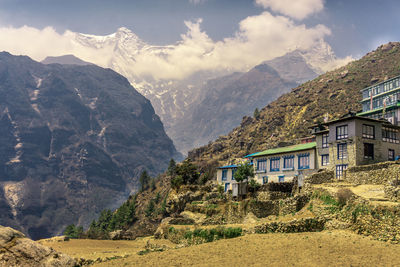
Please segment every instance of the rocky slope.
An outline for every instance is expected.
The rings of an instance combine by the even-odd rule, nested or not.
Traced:
[[[361,97],[360,89],[377,82],[400,74],[399,64],[400,60],[400,43],[388,43],[369,53],[361,59],[352,62],[343,67],[326,73],[311,81],[305,83],[293,89],[288,93],[283,95],[262,109],[259,119],[244,117],[241,124],[226,135],[205,146],[192,150],[188,156],[198,162],[220,161],[222,163],[230,158],[241,157],[247,154],[275,146],[280,142],[293,141],[298,138],[308,135],[308,127],[324,117],[335,118],[351,111],[357,111],[361,109],[360,103]]]
[[[11,228],[0,226],[0,266],[41,266],[45,267],[68,266],[76,266],[76,261],[68,256],[57,252],[52,249],[37,243],[29,239],[23,234]]]
[[[266,62],[257,66],[246,73],[237,73],[208,81],[204,89],[205,95],[198,103],[194,103],[192,107],[188,109],[186,115],[169,130],[169,134],[175,137],[175,142],[176,146],[186,151],[205,144],[221,135],[223,135],[240,123],[242,117],[253,113],[254,109],[257,107],[261,108],[281,95],[297,85],[296,78],[303,79],[305,76],[298,77],[295,72],[291,72],[291,78],[294,80],[286,80],[282,78],[277,71]],[[315,73],[307,77],[316,77]]]
[[[60,233],[68,224],[75,223],[86,226],[103,209],[117,207],[138,185],[138,176],[142,170],[147,169],[152,175],[164,171],[170,158],[177,154],[172,142],[168,137],[159,118],[155,113],[150,102],[136,91],[125,78],[111,70],[93,66],[60,65],[56,64],[45,65],[22,56],[13,56],[3,51],[0,56],[0,224],[17,228],[34,239],[46,237]]]

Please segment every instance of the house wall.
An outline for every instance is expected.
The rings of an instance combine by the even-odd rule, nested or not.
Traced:
[[[372,164],[389,160],[388,150],[392,148],[395,152],[395,156],[400,154],[400,144],[383,141],[382,136],[382,123],[379,122],[367,121],[360,119],[354,119],[329,125],[329,164],[326,168],[336,171],[336,165],[348,164],[348,167],[353,166]],[[343,125],[348,125],[348,139],[336,140],[336,127]],[[364,138],[362,132],[363,124],[374,126],[375,130],[375,138],[373,139]],[[369,159],[364,157],[364,144],[366,143],[373,144],[374,148],[374,159]],[[338,144],[342,143],[347,143],[347,158],[343,159],[338,159]],[[322,149],[322,134],[317,134],[317,155],[320,159],[322,153],[323,155],[326,151]]]
[[[232,172],[234,168],[226,168],[222,169],[217,169],[217,181],[220,185],[221,184],[221,182],[224,187],[224,189],[231,190],[232,190],[232,183],[235,183],[235,180],[233,179]],[[227,170],[227,179],[223,181],[222,178],[222,172],[223,170]],[[227,184],[228,182],[229,185],[226,189],[225,184]]]
[[[310,153],[310,162],[309,169],[301,170],[300,171],[307,174],[317,169],[316,158],[315,153],[316,155],[315,149],[310,149],[308,150],[298,151],[294,152],[290,152],[262,157],[257,157],[253,158],[253,164],[255,171],[255,178],[259,184],[264,184],[264,177],[268,177],[268,182],[279,182],[279,177],[283,175],[284,182],[289,182],[293,180],[293,178],[299,174],[299,165],[298,154]],[[294,168],[291,170],[283,170],[284,162],[283,156],[294,155]],[[279,171],[270,171],[270,162],[271,158],[275,158],[280,156],[280,164]],[[266,170],[264,171],[257,171],[257,159],[267,159]]]

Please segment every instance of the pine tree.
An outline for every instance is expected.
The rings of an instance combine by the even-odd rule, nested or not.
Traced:
[[[257,107],[254,111],[253,115],[255,119],[258,119],[260,115],[260,113]]]
[[[141,174],[141,175],[139,179],[139,181],[141,185],[141,191],[145,191],[143,190],[147,189],[150,179],[151,178],[148,174],[146,170],[144,170]]]

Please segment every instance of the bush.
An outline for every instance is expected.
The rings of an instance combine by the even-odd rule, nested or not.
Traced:
[[[342,207],[346,205],[348,201],[352,198],[354,194],[353,193],[350,189],[344,188],[342,188],[338,190],[336,195],[338,199],[338,203],[340,207]]]
[[[175,189],[179,189],[180,187],[183,183],[184,182],[182,176],[178,175],[176,176],[173,178],[172,177],[171,183],[171,187]]]
[[[248,185],[249,191],[249,192],[253,192],[253,193],[257,191],[261,186],[262,185],[255,180],[256,179],[251,179]]]

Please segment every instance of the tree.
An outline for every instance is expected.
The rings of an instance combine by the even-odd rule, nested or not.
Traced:
[[[252,165],[248,163],[244,163],[246,164],[239,164],[239,167],[238,165],[237,170],[234,175],[235,181],[237,181],[239,183],[249,179],[254,177],[254,170]]]
[[[257,107],[254,111],[253,115],[255,119],[258,119],[260,115],[260,113]]]
[[[195,164],[192,163],[190,159],[186,159],[186,160],[176,167],[176,174],[179,176],[181,176],[184,184],[194,184],[198,182],[198,179],[200,175]]]
[[[139,181],[141,185],[141,191],[144,191],[148,186],[149,182],[151,178],[148,174],[146,170],[144,170],[141,174],[141,175],[139,179]]]
[[[169,163],[168,169],[167,170],[167,174],[171,176],[177,175],[176,174],[176,163],[174,159],[172,157]]]

